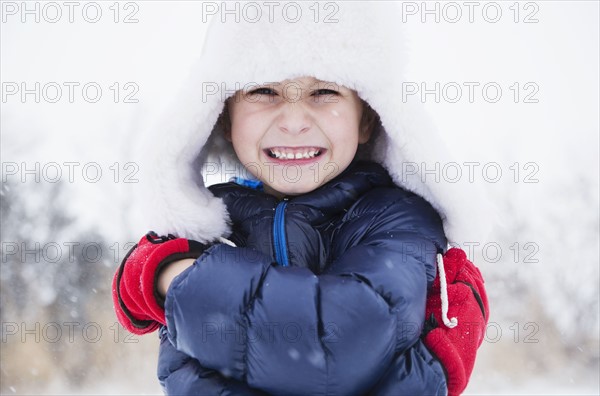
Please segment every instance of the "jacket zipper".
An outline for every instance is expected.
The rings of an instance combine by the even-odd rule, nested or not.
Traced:
[[[289,259],[287,253],[287,244],[285,232],[285,209],[288,203],[288,198],[283,198],[283,200],[278,203],[275,213],[273,229],[273,236],[276,260],[281,266],[289,266]]]

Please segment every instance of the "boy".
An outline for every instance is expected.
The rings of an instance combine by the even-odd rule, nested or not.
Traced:
[[[469,281],[475,292],[484,293],[477,273],[458,252],[448,253],[449,294],[462,297],[457,303],[471,327],[468,343],[464,338],[465,330],[446,318],[445,299],[427,308],[427,339],[437,359],[424,345],[420,335],[425,321],[427,289],[434,283],[437,256],[446,251],[447,242],[439,212],[443,213],[448,231],[448,211],[437,210],[417,194],[399,186],[403,184],[443,208],[434,194],[409,183],[400,183],[378,163],[357,161],[358,152],[391,168],[398,143],[394,119],[371,93],[382,85],[372,84],[370,92],[361,68],[352,73],[348,45],[337,43],[327,46],[332,53],[312,49],[301,41],[294,50],[284,45],[290,59],[311,58],[296,68],[283,59],[271,74],[286,76],[278,83],[268,83],[260,72],[252,79],[245,72],[262,68],[248,64],[238,74],[211,81],[244,82],[247,87],[228,99],[219,120],[209,115],[221,110],[214,100],[200,101],[194,95],[181,119],[207,120],[211,138],[196,145],[206,133],[187,134],[176,157],[168,140],[161,148],[184,167],[170,178],[160,171],[155,179],[180,185],[161,192],[168,197],[182,195],[195,200],[194,211],[180,205],[170,213],[170,229],[187,238],[205,242],[226,234],[220,226],[209,231],[212,214],[229,220],[232,245],[217,242],[208,247],[192,240],[148,234],[126,257],[114,280],[115,308],[122,324],[139,335],[162,326],[159,377],[167,393],[186,394],[283,394],[433,394],[458,393],[465,387],[487,318],[485,295],[480,309],[475,295],[459,294],[469,288],[460,282]],[[273,64],[283,52],[271,41],[263,49],[254,36],[252,57],[240,53],[253,33],[286,41],[285,33],[296,38],[314,31],[275,23],[255,31],[251,25],[230,26],[211,35],[219,44],[207,42],[206,55],[231,65],[231,53],[245,60],[263,57]],[[209,196],[189,171],[210,157],[233,158],[259,181],[212,185]],[[384,22],[390,10],[351,8],[341,15],[351,22],[377,27],[373,22]],[[221,73],[225,68],[218,64],[203,69],[203,79]],[[323,62],[313,76],[298,71]],[[319,33],[316,37],[349,39],[347,35]],[[339,74],[331,81],[319,80],[334,70]],[[361,38],[367,49],[380,45]],[[367,145],[377,135],[378,148]],[[376,27],[369,32],[381,40]],[[326,59],[337,60],[332,70]],[[200,85],[189,83],[190,91]],[[443,320],[447,328],[436,325]]]

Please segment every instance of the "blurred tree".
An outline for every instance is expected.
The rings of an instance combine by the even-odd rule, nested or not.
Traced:
[[[0,374],[1,392],[8,392],[8,387],[35,380],[64,378],[65,382],[76,387],[84,383],[89,372],[94,369],[94,349],[90,342],[82,343],[82,330],[88,328],[90,337],[98,337],[98,306],[105,310],[110,309],[110,280],[114,265],[107,242],[93,229],[81,226],[75,217],[68,214],[68,196],[62,183],[25,183],[3,182],[0,188],[0,228],[1,244],[0,299],[1,303],[0,318],[2,325],[2,369]],[[18,333],[12,335],[16,326]]]

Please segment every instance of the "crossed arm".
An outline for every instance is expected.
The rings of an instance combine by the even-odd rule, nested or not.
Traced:
[[[436,253],[444,239],[431,208],[414,199],[411,203],[397,201],[384,210],[378,209],[376,216],[367,208],[356,217],[344,223],[340,235],[357,236],[353,227],[364,227],[359,218],[369,218],[369,225],[360,242],[344,240],[338,242],[336,259],[323,274],[316,275],[307,269],[273,266],[271,258],[261,253],[241,247],[236,248],[221,244],[211,248],[198,261],[186,260],[172,264],[159,277],[159,290],[166,293],[166,319],[169,339],[178,351],[196,359],[201,366],[218,371],[235,381],[272,393],[284,393],[294,389],[303,393],[340,394],[364,393],[373,387],[409,348],[420,348],[419,336],[424,317],[425,299],[428,281],[432,280]],[[414,213],[424,213],[428,214],[415,219]],[[436,241],[430,235],[439,235]]]

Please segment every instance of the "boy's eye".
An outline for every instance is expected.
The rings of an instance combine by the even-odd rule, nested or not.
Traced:
[[[267,95],[272,96],[277,95],[275,91],[269,88],[263,87],[252,90],[253,91],[248,92],[247,96],[248,95]]]
[[[336,91],[331,89],[316,89],[311,95],[311,96],[330,95],[337,95],[340,93]]]
[[[312,101],[315,103],[334,103],[338,101],[339,92],[335,90],[324,88],[314,90],[311,94]]]

